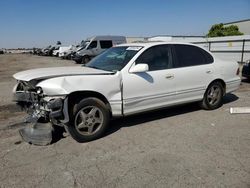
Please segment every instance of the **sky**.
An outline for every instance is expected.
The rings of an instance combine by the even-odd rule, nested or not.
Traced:
[[[139,37],[147,37],[159,35],[206,35],[212,24],[230,22],[250,18],[250,0],[0,0],[0,48],[15,48],[22,47],[26,48],[37,47],[44,47],[55,43],[59,40],[64,45],[75,44],[88,37],[96,35],[117,35]]]

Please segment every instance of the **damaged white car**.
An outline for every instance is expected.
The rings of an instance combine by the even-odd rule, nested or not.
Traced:
[[[236,62],[226,62],[218,59],[209,52],[197,46],[191,44],[167,42],[153,42],[149,43],[139,43],[119,45],[109,49],[89,62],[89,63],[81,67],[70,67],[48,68],[37,69],[20,72],[14,75],[17,83],[13,90],[16,102],[21,106],[26,108],[30,115],[29,122],[35,122],[42,118],[44,122],[49,122],[54,125],[63,126],[76,141],[81,142],[90,141],[101,137],[107,128],[111,118],[128,115],[174,105],[198,101],[204,109],[211,110],[218,108],[222,105],[222,97],[227,93],[236,90],[240,84],[240,78],[238,75],[238,66]],[[29,135],[25,135],[26,140],[33,143],[36,135],[32,135],[34,131],[29,131]],[[42,122],[38,126],[43,126]]]

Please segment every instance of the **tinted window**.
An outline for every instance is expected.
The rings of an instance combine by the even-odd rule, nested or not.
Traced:
[[[170,49],[168,45],[158,45],[160,46],[155,46],[148,49],[140,55],[136,61],[136,64],[145,63],[143,64],[148,64],[149,68],[149,71],[160,70],[165,69],[172,68]]]
[[[175,67],[182,67],[191,66],[208,64],[213,62],[213,59],[211,55],[209,54],[204,50],[200,48],[195,46],[187,45],[176,44],[174,45],[176,61],[175,62]]]
[[[206,62],[207,64],[215,62],[214,61],[214,60],[212,56],[207,52],[205,50],[201,49],[201,50],[205,56],[206,60]]]
[[[112,47],[113,45],[111,40],[102,40],[101,42],[100,40],[100,45],[102,49],[106,49]]]
[[[96,48],[97,46],[97,41],[92,41],[88,47],[88,49]]]

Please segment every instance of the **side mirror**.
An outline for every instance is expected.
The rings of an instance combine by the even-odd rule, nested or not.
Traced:
[[[134,73],[147,72],[149,69],[148,64],[138,64],[134,66],[130,69],[129,73],[130,71],[130,73]]]

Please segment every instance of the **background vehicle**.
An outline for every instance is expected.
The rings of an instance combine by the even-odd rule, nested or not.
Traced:
[[[64,47],[60,47],[59,50],[59,57],[63,58],[64,59],[71,59],[71,53],[75,51],[76,49],[77,48],[73,45],[69,45],[71,46]]]
[[[126,43],[126,37],[122,36],[96,36],[86,39],[83,44],[82,42],[82,47],[76,51],[76,52],[72,57],[73,60],[77,63],[81,63],[85,64],[91,60],[89,59],[91,59],[96,56],[103,52],[105,50],[109,48],[118,44]]]
[[[59,52],[60,51],[58,51],[61,45],[61,42],[59,41],[57,41],[56,45],[52,46],[53,45],[50,45],[40,50],[38,50],[40,51],[36,54],[46,56],[50,56],[55,55],[53,56],[58,56]]]
[[[49,46],[48,46],[44,48],[40,51],[39,55],[44,55],[45,56],[49,54],[52,47],[50,44]]]
[[[246,77],[249,81],[250,79],[250,60],[247,60],[244,66],[243,67],[242,72],[242,76]]]
[[[58,57],[59,55],[59,47],[56,48],[55,47],[52,53],[52,55]]]
[[[43,49],[37,48],[33,48],[33,52],[31,52],[35,55],[40,55],[42,50]]]
[[[64,126],[73,138],[79,142],[89,141],[100,137],[105,131],[109,123],[110,118],[118,116],[124,116],[170,106],[191,102],[199,102],[202,107],[207,110],[212,110],[218,108],[222,105],[222,98],[225,94],[238,89],[241,80],[238,74],[238,64],[235,62],[229,62],[220,60],[215,57],[209,52],[197,46],[183,43],[154,43],[143,43],[125,44],[114,47],[107,50],[92,60],[87,65],[80,67],[70,67],[35,69],[18,73],[13,76],[19,81],[13,90],[17,102],[28,109],[32,112],[31,117],[33,121],[42,118],[56,125]],[[31,131],[27,131],[24,138],[32,138]]]

